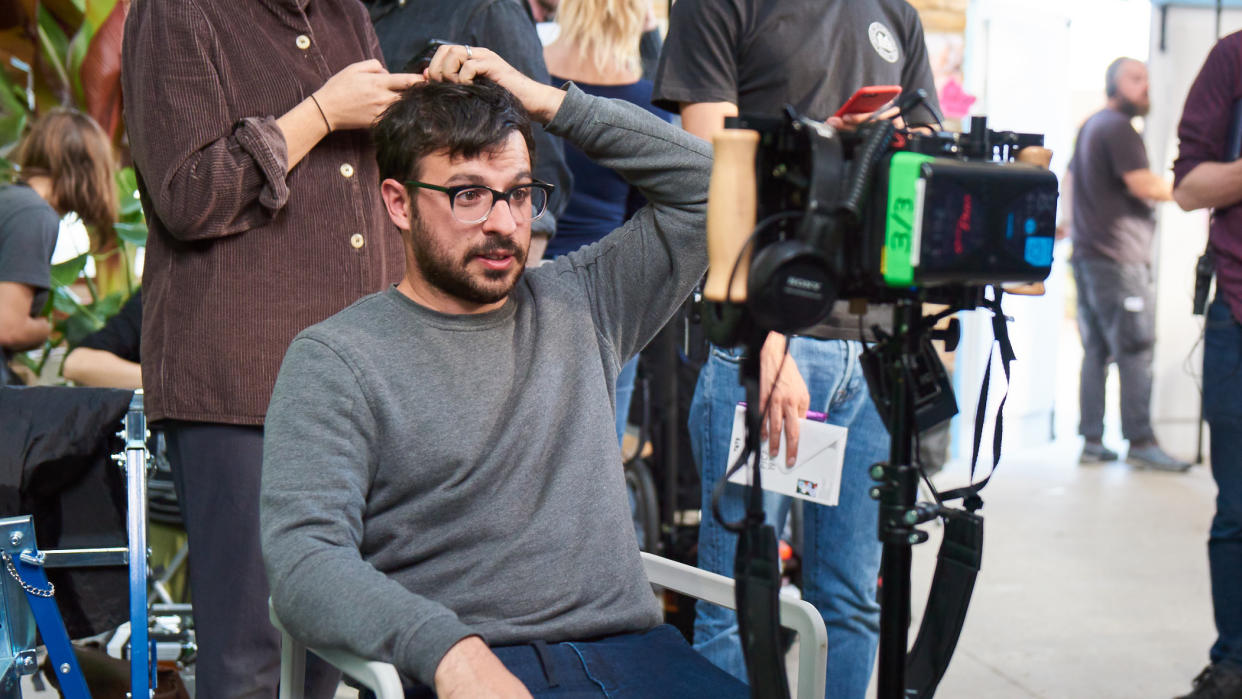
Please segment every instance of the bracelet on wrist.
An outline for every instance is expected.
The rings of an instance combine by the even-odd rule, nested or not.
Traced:
[[[333,132],[333,128],[325,113],[317,99],[314,93],[311,93],[310,98],[314,103],[322,117],[324,122],[327,127],[329,133]]]

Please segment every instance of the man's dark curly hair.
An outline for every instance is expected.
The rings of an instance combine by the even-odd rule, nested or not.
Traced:
[[[440,82],[418,83],[406,89],[400,98],[386,109],[372,129],[381,179],[391,178],[400,181],[418,178],[421,159],[432,153],[446,149],[451,157],[473,158],[481,154],[499,151],[513,131],[519,132],[526,143],[533,168],[535,153],[529,114],[509,91],[487,79],[479,79],[469,85]]]

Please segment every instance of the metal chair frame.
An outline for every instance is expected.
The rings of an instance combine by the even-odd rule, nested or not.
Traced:
[[[280,699],[303,699],[306,651],[312,652],[374,692],[378,699],[404,699],[405,694],[397,671],[391,664],[365,659],[347,651],[311,648],[292,637],[277,617],[273,608],[269,609],[271,621],[282,635]],[[823,619],[816,608],[804,600],[782,596],[780,602],[781,626],[797,632],[799,642],[797,692],[798,699],[820,699],[825,695],[827,636]],[[735,610],[734,581],[730,578],[643,552],[641,556],[650,582],[656,586],[673,590],[685,595]]]

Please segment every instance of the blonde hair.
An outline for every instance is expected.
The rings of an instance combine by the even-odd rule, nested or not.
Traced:
[[[588,59],[601,71],[620,68],[636,73],[641,71],[639,44],[648,6],[648,0],[560,0],[556,16],[561,32],[560,37],[571,41],[576,45],[582,56]]]
[[[118,200],[114,174],[115,169],[111,141],[91,116],[73,109],[57,108],[39,118],[18,146],[14,158],[24,180],[38,175],[51,179],[51,205],[60,212],[74,211],[88,225],[110,227],[117,218]]]

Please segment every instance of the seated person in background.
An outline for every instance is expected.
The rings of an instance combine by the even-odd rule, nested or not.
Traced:
[[[341,648],[389,663],[419,683],[412,696],[468,697],[527,696],[550,690],[580,696],[746,696],[746,687],[697,656],[662,616],[644,572],[629,514],[611,406],[615,378],[623,363],[652,338],[706,270],[705,207],[711,158],[708,146],[633,105],[555,88],[526,78],[486,49],[450,46],[440,49],[426,74],[434,82],[410,88],[374,126],[386,210],[406,238],[405,280],[302,332],[289,347],[274,391],[266,425],[260,528],[275,610],[291,633],[313,646]],[[546,210],[546,188],[532,179],[530,117],[629,179],[652,203],[599,243],[523,273],[534,221]]]
[[[140,344],[142,315],[141,290],[138,290],[101,329],[90,335],[69,352],[64,361],[62,371],[63,377],[83,386],[137,389],[142,388],[140,358]]]
[[[110,140],[91,117],[73,110],[57,108],[39,119],[19,144],[13,158],[21,174],[17,183],[0,187],[0,385],[17,382],[6,365],[15,353],[36,348],[45,341],[53,330],[48,319],[40,316],[51,289],[50,264],[58,236],[60,217],[72,211],[89,225],[108,226],[115,220],[118,205],[113,178],[113,162]]]

